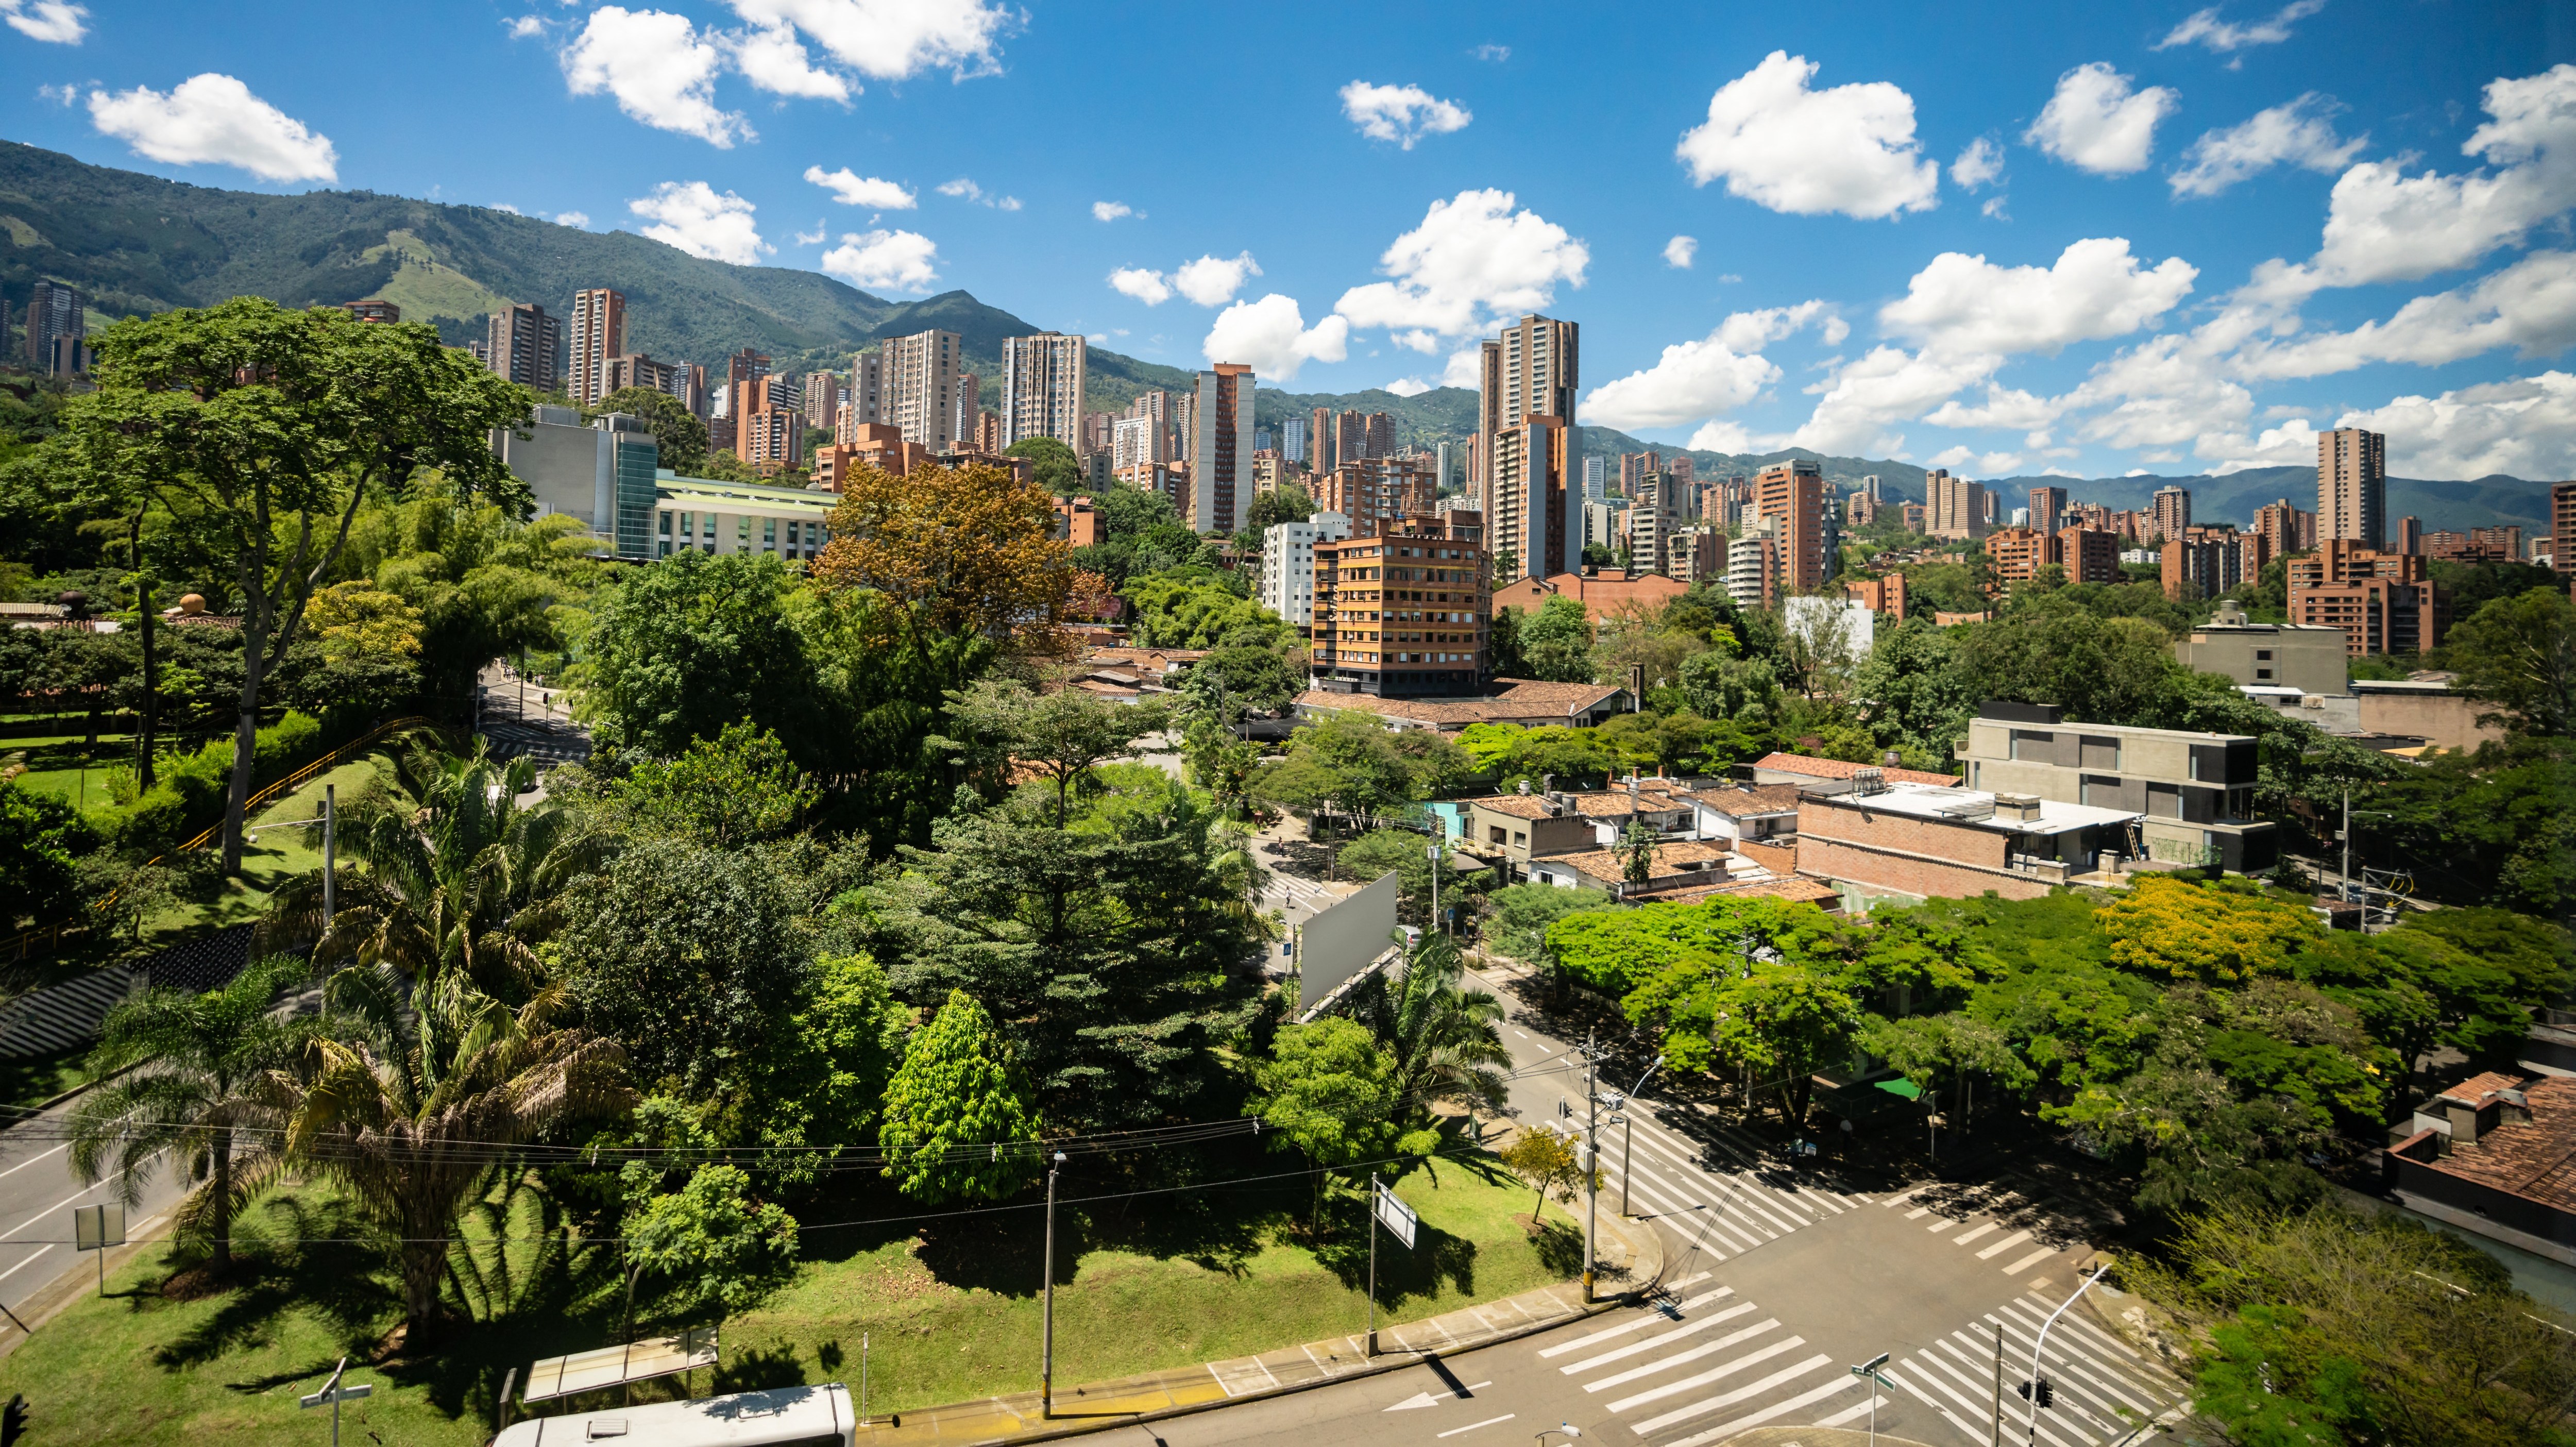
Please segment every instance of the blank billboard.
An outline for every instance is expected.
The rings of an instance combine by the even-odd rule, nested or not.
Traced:
[[[1300,1009],[1310,1009],[1391,946],[1397,922],[1398,875],[1391,871],[1360,891],[1310,918],[1301,928],[1301,985],[1299,993]]]

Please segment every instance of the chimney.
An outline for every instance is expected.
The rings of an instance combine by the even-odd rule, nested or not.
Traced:
[[[1553,773],[1542,774],[1541,790],[1545,794],[1552,797],[1555,792],[1553,786]]]

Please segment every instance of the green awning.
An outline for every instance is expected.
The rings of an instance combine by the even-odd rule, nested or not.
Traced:
[[[1876,1082],[1874,1087],[1908,1100],[1920,1100],[1922,1091],[1912,1081],[1899,1077],[1892,1079]]]

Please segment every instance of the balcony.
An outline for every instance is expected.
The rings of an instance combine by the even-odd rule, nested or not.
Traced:
[[[2069,865],[2058,859],[2018,853],[2008,853],[2006,864],[2012,872],[2028,875],[2054,885],[2064,885],[2073,871]]]

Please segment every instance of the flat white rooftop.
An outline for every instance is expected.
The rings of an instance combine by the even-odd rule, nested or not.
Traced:
[[[1880,792],[1834,796],[1821,802],[1904,814],[1991,829],[2001,833],[2051,835],[2086,828],[2120,824],[2143,816],[2132,812],[2046,800],[2039,801],[2037,818],[2022,818],[2011,808],[1998,815],[1994,792],[1914,784],[1894,784]]]

